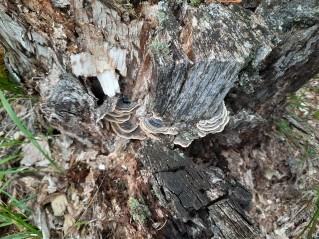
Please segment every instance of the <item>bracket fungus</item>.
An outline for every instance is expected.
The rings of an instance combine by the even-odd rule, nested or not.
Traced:
[[[141,129],[138,124],[134,124],[134,122],[133,121],[129,121],[131,117],[134,112],[139,106],[138,104],[129,102],[128,100],[119,99],[116,104],[115,109],[114,107],[113,111],[107,113],[104,118],[106,120],[110,123],[112,129],[113,129],[114,133],[123,138],[128,139],[135,139],[142,140],[146,139],[146,136]]]
[[[114,114],[110,115],[112,114],[106,114],[104,118],[105,119],[110,122],[119,123],[123,123],[129,120],[131,116],[129,115],[119,115],[115,116]]]
[[[118,136],[128,139],[135,139],[142,140],[146,139],[145,133],[144,135],[141,129],[140,128],[140,127],[132,125],[132,126],[129,131],[128,128],[123,127],[123,125],[116,123],[112,122],[110,123],[113,130]],[[126,121],[125,123],[127,123]]]
[[[136,139],[143,140],[147,138],[151,138],[157,140],[159,139],[158,134],[175,136],[173,142],[175,144],[183,147],[187,147],[191,144],[193,140],[204,137],[208,134],[221,132],[229,120],[229,115],[226,107],[224,101],[219,105],[213,114],[212,118],[205,120],[201,120],[195,125],[176,124],[171,127],[167,127],[161,117],[156,116],[153,111],[153,116],[142,116],[137,119],[136,110],[140,105],[123,98],[117,100],[117,102],[113,110],[105,115],[104,119],[109,121],[114,133],[121,137],[128,139]]]
[[[133,103],[128,101],[120,100],[119,99],[114,110],[114,113],[121,114],[129,114],[131,113],[139,107],[140,106],[136,103]]]
[[[173,127],[166,127],[163,121],[157,118],[149,117],[151,118],[145,117],[141,117],[140,120],[140,125],[143,131],[144,131],[151,134],[160,134],[173,135],[177,135],[178,133],[178,131]]]
[[[173,142],[175,144],[179,145],[183,147],[188,147],[194,139],[197,139],[201,137],[205,137],[208,134],[221,132],[229,121],[229,114],[223,100],[223,102],[220,105],[215,112],[214,117],[208,120],[203,120],[199,121],[196,125],[196,129],[190,129],[189,132],[183,132],[185,133],[180,132],[175,138]]]
[[[185,148],[189,146],[192,142],[195,139],[191,139],[186,136],[182,137],[184,136],[179,135],[177,136],[176,136],[173,142],[174,144],[179,145]]]
[[[123,123],[119,123],[117,124],[118,126],[121,130],[122,131],[128,133],[132,132],[139,127],[137,126],[139,125],[134,124],[131,122],[129,121],[127,121]]]
[[[223,101],[222,103],[218,108],[215,116],[208,120],[204,120],[200,121],[196,124],[197,129],[199,130],[198,134],[201,138],[205,133],[205,135],[211,133],[217,133],[223,131],[223,130],[225,126],[228,122],[229,121],[229,117],[228,112],[224,103]]]

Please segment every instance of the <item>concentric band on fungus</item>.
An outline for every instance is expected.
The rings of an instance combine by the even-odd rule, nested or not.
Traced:
[[[187,147],[191,144],[193,140],[200,137],[204,137],[208,134],[221,132],[229,121],[229,113],[223,100],[215,112],[213,117],[207,120],[200,120],[196,125],[196,129],[190,129],[188,133],[185,129],[180,132],[174,127],[166,127],[165,124],[161,118],[153,113],[153,117],[139,117],[139,124],[135,124],[129,120],[131,115],[138,106],[140,105],[119,99],[113,112],[106,113],[105,119],[110,122],[112,128],[115,133],[120,136],[127,139],[137,139],[142,140],[148,137],[156,140],[160,139],[155,134],[175,135],[173,143],[183,147]]]
[[[110,123],[113,130],[118,136],[128,139],[135,139],[142,140],[146,139],[146,137],[145,135],[140,128],[141,127],[136,127],[133,131],[129,133],[122,131],[122,130],[117,123],[114,123],[112,122]]]
[[[122,131],[128,133],[129,133],[133,132],[137,127],[138,129],[138,125],[136,125],[129,121],[127,121],[123,123],[119,123],[117,124],[118,126],[121,130]]]
[[[132,113],[139,105],[136,103],[127,102],[123,102],[123,100],[118,100],[118,101],[114,110],[115,113],[119,114],[123,114]]]
[[[108,114],[106,114],[104,118],[105,119],[110,122],[120,123],[124,123],[124,122],[129,120],[130,119],[130,115],[125,115],[117,117],[112,116]]]
[[[173,142],[173,143],[181,146],[185,148],[186,147],[187,147],[191,144],[193,140],[192,140],[178,136],[176,136]]]
[[[162,120],[150,117],[151,118],[145,117],[141,117],[140,120],[140,125],[143,131],[153,134],[157,134],[159,133],[161,134],[174,135],[178,134],[178,132],[175,128],[165,127],[165,126]]]

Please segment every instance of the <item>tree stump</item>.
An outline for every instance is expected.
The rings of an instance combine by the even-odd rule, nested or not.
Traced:
[[[194,6],[186,1],[135,1],[131,5],[123,1],[89,0],[3,0],[0,4],[0,41],[6,50],[6,61],[11,71],[20,76],[22,82],[31,93],[40,95],[42,114],[51,126],[89,146],[107,153],[115,151],[115,142],[122,139],[130,139],[135,144],[141,143],[142,148],[139,152],[143,164],[151,172],[154,186],[158,189],[161,204],[169,206],[171,213],[169,222],[162,232],[163,238],[256,238],[259,232],[245,215],[245,211],[249,210],[251,193],[242,185],[227,176],[221,169],[212,166],[203,167],[182,154],[183,149],[189,147],[192,142],[204,137],[214,139],[215,147],[225,146],[230,147],[255,139],[255,132],[270,125],[282,112],[287,95],[297,90],[318,71],[319,59],[319,23],[318,0],[265,1],[245,0],[238,4],[210,1]]]

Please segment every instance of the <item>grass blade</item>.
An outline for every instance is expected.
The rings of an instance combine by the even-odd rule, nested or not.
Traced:
[[[10,235],[0,238],[3,239],[25,239],[30,238],[30,235],[25,233],[18,233]],[[36,238],[35,236],[34,238]]]
[[[23,140],[18,140],[12,139],[1,137],[0,136],[1,145],[0,143],[0,148],[3,147],[9,147],[19,145],[21,145],[25,143]]]
[[[37,172],[41,172],[38,170],[27,170],[19,168],[13,168],[9,169],[5,171],[0,171],[0,176],[3,175],[13,174],[18,173],[22,173]]]
[[[1,189],[0,188],[0,192],[4,194],[10,198],[14,203],[10,203],[11,207],[12,206],[16,205],[17,207],[30,213],[33,211],[27,207],[23,204],[24,203],[18,200],[10,194],[7,192]]]
[[[3,227],[7,227],[13,224],[12,222],[5,222],[0,224],[0,228]]]
[[[36,235],[40,237],[42,237],[42,235],[40,231],[35,227],[23,220],[25,218],[24,215],[14,213],[2,205],[0,203],[0,217],[7,220],[8,221],[12,220],[17,227],[22,227],[28,230],[29,234],[31,233]]]
[[[40,152],[50,163],[53,166],[57,169],[62,172],[62,170],[51,158],[42,148],[32,134],[25,126],[23,123],[17,116],[14,112],[7,100],[2,91],[0,89],[0,99],[4,108],[7,112],[12,121],[14,122],[19,129],[33,144]]]
[[[22,155],[18,154],[14,154],[16,155],[12,155],[6,158],[0,160],[0,165],[1,165],[9,161],[20,157]]]

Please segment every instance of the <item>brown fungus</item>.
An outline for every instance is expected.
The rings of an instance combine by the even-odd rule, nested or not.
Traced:
[[[111,116],[110,114],[106,114],[104,118],[105,119],[110,122],[120,123],[124,123],[124,122],[129,120],[130,119],[130,115],[125,115],[117,117]]]
[[[174,144],[179,145],[185,148],[189,146],[192,142],[194,140],[187,137],[184,137],[180,135],[179,135],[177,136],[176,136],[173,142]]]
[[[202,131],[198,130],[197,133],[200,138],[201,136],[201,138],[206,136],[208,134]]]
[[[220,118],[212,124],[204,124],[206,125],[197,124],[197,128],[202,131],[207,132],[213,132],[217,129],[219,129],[222,124],[223,126],[225,122],[228,121],[229,118],[227,114],[224,117]]]
[[[123,123],[119,123],[117,124],[120,129],[124,132],[128,133],[133,132],[137,127],[138,129],[138,125],[134,124],[131,121],[127,121]]]
[[[126,115],[130,115],[130,113],[117,113],[113,111],[111,112],[106,113],[110,116],[115,117],[121,117]]]
[[[226,115],[227,113],[228,112],[226,107],[223,101],[222,103],[218,108],[214,115],[214,117],[210,118],[212,119],[207,120],[207,124],[213,124],[218,120],[221,118],[225,117],[225,113]]]
[[[141,131],[140,127],[136,127],[133,131],[129,132],[124,132],[120,126],[119,128],[119,124],[110,122],[111,126],[114,132],[119,136],[126,139],[135,139],[142,140],[146,139],[146,137],[142,130]]]
[[[120,100],[119,99],[114,110],[115,113],[120,114],[128,114],[132,113],[135,109],[138,109],[136,108],[140,106],[137,103],[131,102]]]
[[[215,116],[208,120],[204,120],[200,121],[196,124],[197,129],[199,130],[198,134],[201,138],[203,134],[216,133],[221,132],[224,128],[227,123],[228,123],[229,119],[229,117],[227,109],[224,104],[224,102],[222,102],[222,103],[218,110],[217,109],[217,113]]]
[[[178,132],[175,128],[171,127],[166,127],[163,122],[163,121],[157,118],[149,117],[151,118],[145,117],[141,117],[140,120],[140,125],[143,131],[153,134],[158,134],[177,135],[178,133]]]

